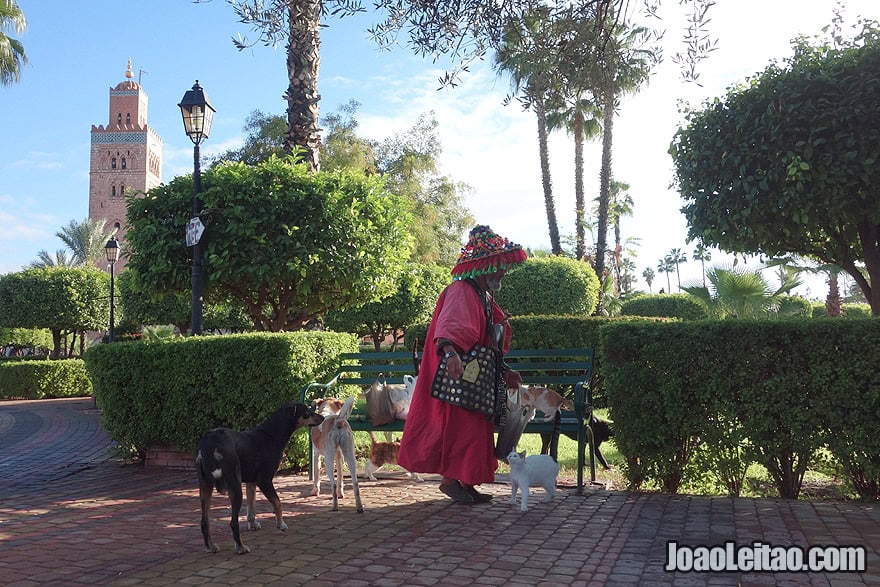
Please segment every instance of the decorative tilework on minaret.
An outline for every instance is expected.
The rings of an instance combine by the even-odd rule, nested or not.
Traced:
[[[123,252],[115,268],[119,272],[126,264],[126,198],[137,197],[161,183],[162,139],[147,123],[148,98],[140,84],[134,81],[130,58],[125,75],[126,79],[110,89],[109,108],[109,122],[105,125],[91,125],[91,138],[89,206],[89,219],[105,219],[108,231],[118,226],[116,235]]]

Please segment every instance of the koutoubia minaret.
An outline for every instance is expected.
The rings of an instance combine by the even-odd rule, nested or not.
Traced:
[[[127,259],[126,226],[126,199],[140,195],[161,183],[162,147],[162,138],[147,124],[148,96],[134,79],[129,59],[124,81],[110,89],[109,108],[109,121],[107,125],[91,125],[90,183],[89,196],[89,219],[106,219],[106,230],[116,229],[116,237],[120,243],[122,254],[116,266],[118,272],[124,267]]]

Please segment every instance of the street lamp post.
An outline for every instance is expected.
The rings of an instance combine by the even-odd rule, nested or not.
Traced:
[[[186,133],[194,144],[194,187],[192,207],[192,216],[187,228],[187,246],[192,246],[192,300],[191,335],[200,335],[202,330],[202,253],[200,245],[200,238],[204,228],[199,217],[201,212],[200,143],[209,136],[215,110],[197,79],[191,90],[187,91],[179,104]]]
[[[114,267],[119,255],[119,247],[117,239],[113,236],[108,241],[105,246],[105,255],[110,267],[110,317],[108,339],[110,343],[114,342],[114,330],[115,326],[114,311],[115,307],[114,284]]]

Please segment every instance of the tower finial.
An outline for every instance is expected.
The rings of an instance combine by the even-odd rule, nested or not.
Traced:
[[[129,79],[133,79],[133,74],[132,69],[131,60],[129,57],[127,65],[127,69],[125,73],[125,77]]]

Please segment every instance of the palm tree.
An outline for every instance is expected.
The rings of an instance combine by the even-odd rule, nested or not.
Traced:
[[[680,274],[679,267],[680,263],[687,262],[687,258],[685,253],[679,248],[673,248],[668,255],[667,258],[670,258],[674,266],[677,275],[678,289],[681,290]]]
[[[667,279],[667,293],[671,293],[671,286],[669,274],[673,271],[675,266],[673,261],[672,261],[671,257],[667,256],[663,258],[658,262],[657,270],[660,272],[666,273]]]
[[[648,29],[641,27],[629,29],[613,24],[614,19],[606,20],[599,29],[602,33],[591,57],[585,63],[590,64],[587,70],[593,82],[592,89],[595,101],[602,107],[603,139],[600,178],[600,187],[597,226],[597,249],[594,267],[601,280],[605,267],[605,253],[611,194],[612,176],[611,166],[614,117],[622,96],[637,91],[641,84],[646,81],[658,57],[655,52],[644,48],[650,36]]]
[[[695,248],[692,254],[692,260],[701,262],[702,278],[703,286],[706,287],[706,280],[705,261],[711,260],[711,252],[700,242]]]
[[[611,198],[609,202],[608,213],[608,218],[612,225],[614,234],[615,243],[615,247],[613,251],[613,262],[616,282],[619,290],[621,278],[621,262],[623,251],[621,240],[620,220],[622,216],[632,216],[634,203],[632,196],[627,192],[630,188],[629,184],[622,182],[612,181],[611,190]]]
[[[5,31],[11,31],[19,35],[23,33],[27,24],[25,17],[15,0],[0,0],[0,85],[6,86],[19,81],[22,67],[28,63],[22,43],[18,40],[7,35]]]
[[[28,266],[35,268],[41,268],[58,266],[61,267],[74,267],[78,265],[73,257],[68,257],[68,252],[63,249],[57,249],[54,258],[45,250],[39,250],[37,260],[31,262]]]
[[[682,289],[705,308],[709,316],[716,319],[730,318],[751,319],[770,316],[779,303],[781,296],[786,295],[803,282],[794,274],[790,274],[777,289],[773,290],[759,271],[734,267],[730,269],[712,268],[707,273],[710,286],[687,286]]]
[[[519,21],[511,22],[506,28],[502,44],[495,53],[494,66],[499,75],[504,72],[510,75],[512,89],[524,107],[533,109],[537,118],[540,167],[552,254],[563,254],[555,211],[550,172],[548,140],[547,103],[554,73],[556,57],[556,45],[553,39],[553,28],[548,25],[548,9],[538,9],[527,14]]]
[[[105,258],[104,246],[115,230],[105,233],[106,220],[102,219],[96,220],[85,219],[82,223],[73,219],[56,234],[67,247],[71,255],[67,257],[67,250],[57,250],[55,260],[46,250],[41,250],[38,254],[38,260],[30,264],[35,267],[42,267],[55,265],[72,266],[81,266],[90,265],[101,266]]]
[[[648,285],[649,289],[649,293],[653,293],[652,288],[652,284],[654,280],[655,276],[654,270],[649,267],[642,271],[642,276],[645,280]]]

